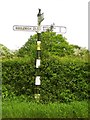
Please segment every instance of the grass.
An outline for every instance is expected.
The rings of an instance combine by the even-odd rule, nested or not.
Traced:
[[[79,102],[80,101],[76,101],[69,103],[52,103],[44,104],[33,102],[28,102],[16,100],[11,101],[7,100],[9,101],[3,101],[2,106],[2,118],[88,118],[88,103],[87,101],[83,101]]]

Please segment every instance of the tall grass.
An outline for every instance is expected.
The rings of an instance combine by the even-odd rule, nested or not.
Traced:
[[[76,101],[69,103],[52,103],[44,104],[33,102],[28,102],[22,101],[15,100],[11,101],[4,101],[2,105],[2,117],[5,118],[88,118],[88,103],[87,101],[83,101],[79,102],[80,101]]]

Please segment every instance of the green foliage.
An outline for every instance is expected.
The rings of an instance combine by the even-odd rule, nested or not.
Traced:
[[[8,58],[12,56],[13,56],[13,52],[6,47],[4,45],[0,44],[0,57],[4,58]]]
[[[88,78],[89,80],[88,71],[88,66],[90,66],[90,64],[86,63],[85,63],[81,60],[76,58],[76,59],[66,57],[64,58],[60,58],[56,56],[51,56],[46,59],[44,59],[41,67],[42,71],[41,70],[42,80],[42,84],[41,89],[42,87],[41,93],[45,95],[43,99],[46,100],[51,100],[53,101],[58,100],[62,102],[68,102],[74,100],[80,100],[88,98]]]
[[[63,102],[67,102],[75,100],[83,100],[88,98],[88,68],[90,65],[89,63],[83,62],[84,61],[77,58],[75,59],[66,57],[62,58],[59,57],[54,55],[46,54],[49,56],[45,59],[44,57],[42,60],[40,70],[41,68],[41,74],[40,72],[41,78],[41,86],[40,90],[41,98],[41,102],[45,102],[45,103],[50,101],[54,102],[56,101]],[[24,57],[26,58],[19,58],[10,60],[6,60],[2,62],[2,74],[3,80],[2,82],[4,86],[2,87],[3,91],[3,97],[10,97],[10,94],[14,94],[18,96],[22,95],[26,95],[29,96],[29,99],[32,99],[34,94],[35,89],[35,75],[36,77],[35,69],[34,60],[28,57]]]
[[[55,32],[47,31],[46,32],[42,32],[41,35],[40,39],[41,41],[41,48],[42,58],[46,58],[47,56],[47,54],[56,55],[60,57],[68,56],[70,57],[74,56],[78,58],[85,59],[83,60],[88,61],[88,56],[89,52],[86,48],[82,48],[77,45],[70,45],[67,41],[67,39],[60,34],[56,34]],[[36,48],[37,34],[36,34],[32,36],[30,36],[30,37],[26,43],[25,44],[25,45],[20,48],[16,53],[17,56],[20,57],[24,57],[28,56],[32,58],[35,58],[36,56]]]
[[[13,93],[17,95],[26,94],[33,94],[33,88],[34,90],[33,86],[34,80],[34,76],[31,75],[35,74],[34,71],[35,73],[33,66],[31,66],[32,60],[31,62],[30,58],[24,58],[23,60],[19,58],[18,58],[14,60],[5,60],[2,64],[3,71],[2,75],[3,79],[2,84],[5,85],[6,89],[8,89],[8,90],[11,95],[11,92],[15,92]],[[3,90],[5,90],[4,87]]]
[[[46,103],[50,101],[54,102],[56,101],[63,102],[67,102],[75,100],[83,100],[88,98],[88,81],[90,74],[88,70],[89,66],[90,68],[90,64],[86,59],[84,60],[82,56],[83,52],[86,54],[89,52],[85,50],[81,50],[82,49],[77,46],[69,45],[68,41],[63,36],[50,31],[46,31],[48,32],[42,32],[41,35],[41,49],[42,53],[41,58],[40,74],[41,78],[41,88],[40,86],[41,101]],[[3,98],[15,96],[19,96],[23,95],[30,96],[27,98],[32,99],[35,92],[35,78],[37,74],[35,68],[36,48],[37,35],[32,35],[26,44],[20,49],[15,54],[15,58],[13,59],[4,59],[2,63],[2,71],[3,83]],[[80,49],[80,51],[81,56],[74,55],[74,48],[76,49]]]
[[[70,45],[69,44],[66,39],[66,37],[65,39],[62,35],[58,34],[56,36],[56,33],[52,32],[44,32],[46,33],[42,33],[41,37],[42,45],[42,52],[43,54],[41,55],[45,56],[45,53],[49,52],[50,53],[53,55],[61,56],[62,58],[62,56],[71,55],[73,52],[73,47]]]
[[[18,57],[24,57],[28,56],[32,58],[34,57],[35,59],[36,51],[36,43],[37,35],[33,35],[35,36],[30,36],[30,39],[28,39],[28,43],[27,41],[24,46],[19,49],[16,54],[17,54]]]
[[[62,56],[71,55],[73,53],[73,49],[72,45],[69,45],[69,44],[66,39],[67,38],[65,38],[61,35],[60,34],[56,35],[56,33],[52,32],[48,32],[49,31],[45,32],[42,32],[41,35],[41,39],[40,37],[42,44],[41,42],[42,57],[45,57],[46,53],[50,53],[55,55]],[[36,56],[36,45],[37,35],[34,35],[30,37],[30,40],[29,38],[27,43],[26,41],[26,43],[22,48],[21,47],[17,53],[17,56],[23,57],[24,56],[30,56],[35,58]]]

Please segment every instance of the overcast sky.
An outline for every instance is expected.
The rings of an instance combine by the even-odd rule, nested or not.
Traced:
[[[38,8],[41,8],[42,12],[44,12],[44,20],[42,23],[42,25],[51,25],[54,21],[55,25],[66,26],[67,28],[67,33],[63,35],[67,38],[67,40],[70,44],[74,44],[79,45],[79,46],[88,48],[88,0],[1,0],[0,3],[0,43],[3,44],[10,49],[13,50],[20,48],[23,44],[24,45],[30,36],[31,35],[36,33],[30,32],[13,31],[13,25],[37,25],[37,18]]]

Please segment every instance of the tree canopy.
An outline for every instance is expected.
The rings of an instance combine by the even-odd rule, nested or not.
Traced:
[[[47,30],[46,32],[42,32],[40,37],[41,43],[41,53],[42,53],[41,57],[44,59],[48,57],[54,55],[52,56],[65,57],[77,57],[81,59],[83,58],[83,60],[88,60],[90,59],[90,55],[89,50],[88,50],[85,48],[83,48],[77,45],[69,44],[69,43],[65,37],[64,37],[60,34],[55,34],[57,33],[50,31],[52,30]],[[28,57],[33,60],[34,59],[36,58],[36,48],[37,34],[32,35],[34,36],[30,36],[30,37],[26,43],[18,50],[14,51],[14,52],[10,50],[6,47],[4,45],[0,44],[0,53],[1,57],[5,59],[5,58],[12,59],[10,58],[24,57]]]
[[[49,54],[57,55],[61,57],[62,56],[70,55],[74,52],[73,50],[73,46],[68,43],[66,38],[61,35],[62,34],[57,34],[54,32],[46,31],[48,32],[42,32],[41,35],[41,39],[40,37],[41,41],[41,49],[43,54],[41,55],[46,56],[44,55],[51,53]],[[24,46],[20,49],[19,50],[17,54],[17,55],[21,57],[28,56],[33,56],[33,58],[36,54],[36,48],[37,34],[36,34],[32,36],[30,36],[30,37]]]

